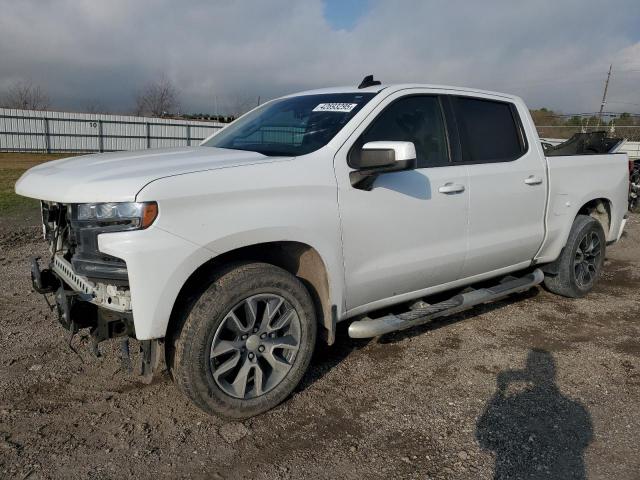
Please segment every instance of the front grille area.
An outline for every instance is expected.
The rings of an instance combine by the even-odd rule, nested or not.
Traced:
[[[121,259],[100,252],[98,248],[98,234],[119,231],[123,228],[119,225],[104,225],[77,220],[77,209],[72,204],[70,219],[70,243],[73,247],[73,254],[71,258],[71,262],[77,274],[86,276],[91,279],[106,280],[122,285],[128,282],[126,263]]]
[[[45,237],[50,245],[52,253],[60,254],[72,267],[75,274],[85,277],[92,281],[107,281],[115,285],[122,286],[128,286],[128,274],[126,264],[124,260],[100,252],[98,248],[98,235],[121,230],[121,225],[107,225],[81,221],[77,220],[77,206],[50,202],[42,202],[42,214]]]

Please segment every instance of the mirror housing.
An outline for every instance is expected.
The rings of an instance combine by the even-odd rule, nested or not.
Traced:
[[[350,174],[351,183],[354,187],[369,190],[378,174],[416,169],[417,165],[416,151],[413,142],[395,141],[375,141],[366,143],[362,147],[360,153],[351,166],[357,169]]]
[[[358,169],[363,170],[382,168],[391,168],[400,170],[406,169],[412,165],[415,169],[416,155],[415,145],[411,142],[395,141],[373,141],[363,145],[361,150]]]

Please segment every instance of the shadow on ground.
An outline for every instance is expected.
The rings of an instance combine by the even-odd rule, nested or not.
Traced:
[[[525,368],[520,370],[504,370],[497,374],[497,390],[486,406],[476,425],[476,438],[482,448],[492,451],[495,455],[495,479],[511,479],[518,478],[535,479],[539,478],[554,479],[586,479],[584,451],[593,438],[593,428],[590,414],[582,404],[563,395],[556,384],[556,367],[554,357],[546,350],[529,350]]]

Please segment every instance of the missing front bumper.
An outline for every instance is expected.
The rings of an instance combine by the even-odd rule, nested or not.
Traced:
[[[39,258],[33,258],[31,264],[31,276],[34,290],[44,295],[54,294],[55,304],[50,306],[57,311],[59,323],[69,332],[69,347],[76,351],[71,344],[72,337],[82,328],[88,328],[92,343],[92,352],[97,358],[101,356],[98,346],[101,342],[112,339],[120,339],[120,358],[124,372],[133,373],[129,344],[131,338],[136,338],[132,312],[120,312],[101,307],[92,301],[93,295],[89,292],[91,285],[75,275],[72,271],[63,270],[61,276],[58,272],[60,265],[56,269],[54,261],[52,269],[40,269]],[[139,367],[138,372],[144,382],[149,384],[160,363],[162,341],[158,339],[139,341]]]
[[[112,285],[96,285],[84,278],[75,274],[70,264],[61,255],[55,255],[49,268],[41,269],[39,263],[39,258],[33,258],[31,262],[31,275],[33,287],[36,292],[46,295],[50,293],[54,294],[55,304],[52,308],[56,309],[62,326],[73,334],[81,328],[89,328],[92,337],[96,343],[112,338],[129,336],[134,337],[135,332],[129,292]]]
[[[126,313],[131,311],[131,299],[130,290],[124,286],[103,283],[93,282],[87,278],[76,274],[72,265],[59,254],[55,254],[53,259],[51,269],[58,276],[75,291],[84,296],[83,300],[88,301],[100,307],[117,312]]]

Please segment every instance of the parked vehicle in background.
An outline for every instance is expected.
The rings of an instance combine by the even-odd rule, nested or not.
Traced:
[[[629,161],[630,176],[629,199],[629,211],[634,212],[638,211],[638,205],[640,197],[640,161],[634,161],[636,162]]]
[[[623,138],[610,137],[606,131],[596,131],[585,133],[577,133],[567,140],[561,143],[554,145],[547,141],[542,142],[545,149],[545,155],[550,156],[583,155],[612,153],[618,150],[624,142]]]
[[[626,154],[545,156],[526,104],[516,96],[470,89],[425,85],[383,85],[367,77],[359,86],[302,92],[263,104],[195,147],[93,155],[56,161],[32,168],[15,184],[17,193],[42,200],[43,230],[51,250],[51,259],[43,270],[35,259],[31,271],[35,290],[54,295],[62,324],[73,332],[87,326],[96,342],[112,338],[136,338],[142,342],[144,374],[151,375],[163,346],[170,371],[181,390],[204,411],[232,418],[246,418],[274,407],[290,394],[306,372],[318,337],[332,345],[338,321],[353,320],[348,331],[352,337],[371,337],[406,328],[544,283],[548,290],[567,297],[581,297],[592,291],[603,266],[606,245],[619,240],[626,221],[629,174]],[[429,305],[429,295],[451,290],[450,299]],[[460,290],[483,281],[484,288]]]

